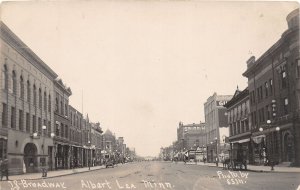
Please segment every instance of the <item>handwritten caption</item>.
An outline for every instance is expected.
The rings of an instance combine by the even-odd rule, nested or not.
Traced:
[[[24,180],[20,180],[8,181],[8,182],[10,186],[10,190],[33,189],[68,189],[68,186],[63,182],[47,182],[44,180],[39,182],[26,180],[22,179]],[[137,189],[138,185],[131,183],[123,183],[116,179],[116,180],[112,182],[107,180],[101,181],[82,180],[80,180],[81,190],[101,189]],[[141,182],[143,187],[146,189],[173,189],[175,186],[168,182],[154,182],[154,180],[142,180]]]
[[[217,174],[220,180],[221,179],[226,180],[227,184],[230,185],[235,185],[246,184],[248,176],[249,173],[247,172],[240,172],[242,171],[236,172],[231,171],[225,172],[221,171],[217,171]]]

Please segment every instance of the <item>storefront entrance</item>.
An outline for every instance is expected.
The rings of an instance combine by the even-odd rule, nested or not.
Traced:
[[[36,172],[37,166],[37,149],[36,145],[32,143],[27,143],[24,149],[24,161],[26,169],[26,173],[31,173]]]

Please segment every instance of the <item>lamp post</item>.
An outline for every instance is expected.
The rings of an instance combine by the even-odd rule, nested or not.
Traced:
[[[45,164],[46,160],[44,151],[45,137],[44,133],[47,128],[44,124],[42,127],[42,134],[43,142],[42,147],[43,155],[44,159],[43,157],[42,168],[42,177],[47,177],[47,173],[46,162]],[[38,134],[33,134],[36,135]]]

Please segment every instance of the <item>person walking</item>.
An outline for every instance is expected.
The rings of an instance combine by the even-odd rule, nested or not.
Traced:
[[[6,176],[6,180],[9,180],[8,175],[8,159],[4,159],[1,163],[1,167],[0,165],[1,171],[1,182],[3,177],[5,175]]]

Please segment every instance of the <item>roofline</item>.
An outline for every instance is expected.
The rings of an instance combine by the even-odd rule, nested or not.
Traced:
[[[0,36],[4,41],[10,45],[19,53],[33,65],[47,76],[51,79],[53,80],[59,76],[45,63],[22,41],[19,37],[15,34],[1,21],[0,23],[0,27],[1,33],[0,31]],[[47,73],[42,72],[45,71],[47,72]]]

